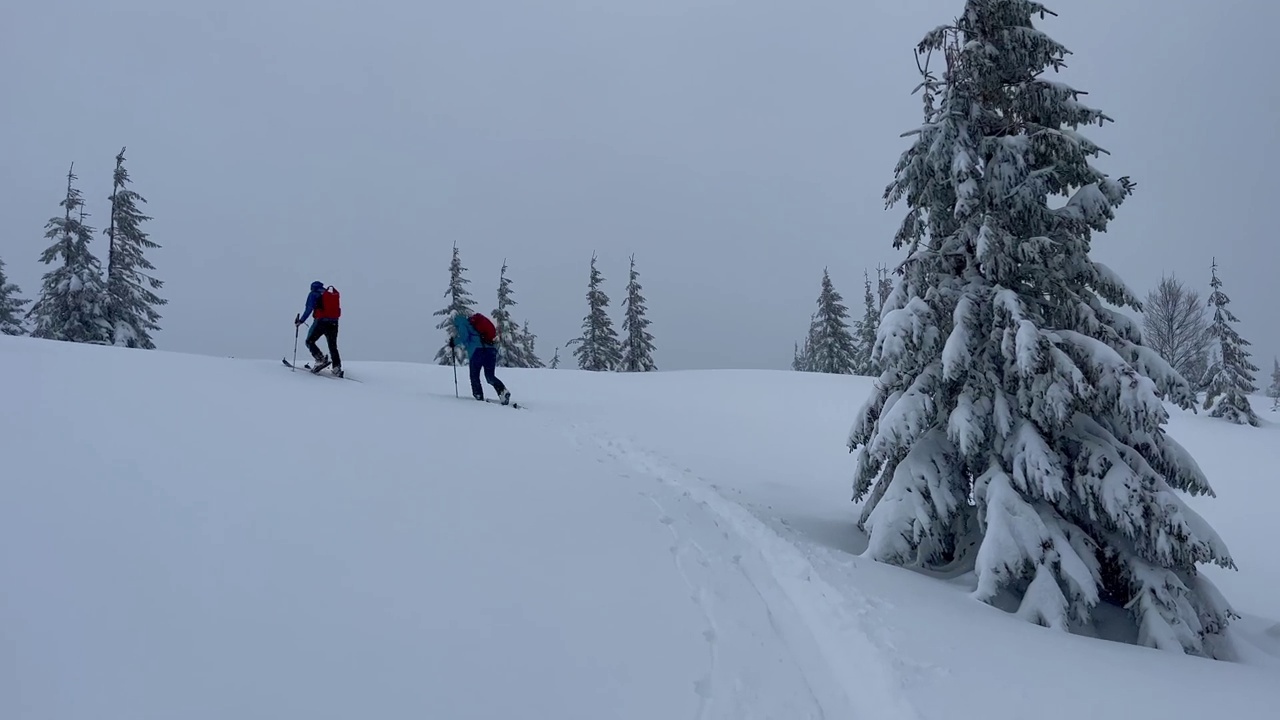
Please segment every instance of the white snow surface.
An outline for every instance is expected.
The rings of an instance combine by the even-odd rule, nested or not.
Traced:
[[[1213,661],[1045,629],[971,598],[972,577],[936,578],[860,558],[866,539],[852,527],[859,508],[850,502],[853,460],[844,443],[871,379],[778,371],[714,371],[629,374],[501,369],[522,410],[454,398],[452,369],[428,364],[346,362],[352,382],[292,372],[276,361],[240,360],[0,337],[0,657],[0,718],[15,720],[518,718],[985,720],[1120,718],[1275,718],[1280,699],[1280,562],[1269,513],[1280,504],[1280,419],[1257,397],[1263,427],[1240,426],[1171,408],[1170,432],[1198,459],[1219,496],[1188,501],[1223,535],[1241,569],[1206,571],[1243,617],[1229,633],[1237,660]]]

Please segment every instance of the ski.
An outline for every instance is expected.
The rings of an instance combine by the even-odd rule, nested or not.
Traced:
[[[302,370],[317,376],[321,376],[333,379],[345,379],[360,382],[354,378],[347,377],[344,370],[342,375],[335,375],[331,373],[324,373],[322,368],[318,371],[311,367],[309,363],[301,366],[297,366],[293,364],[286,358],[282,358],[282,362],[284,366],[294,370]]]
[[[506,405],[509,407],[516,409],[528,409],[527,406],[514,401]],[[484,398],[484,402],[491,404],[502,406],[503,405],[500,400],[491,398]],[[476,402],[474,398],[464,396],[459,399],[471,402]]]

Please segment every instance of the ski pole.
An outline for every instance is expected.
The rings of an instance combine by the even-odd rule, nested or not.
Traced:
[[[300,327],[298,320],[300,320],[300,315],[295,315],[295,342],[293,356],[293,366],[291,371],[296,371],[296,363],[298,343]]]
[[[457,371],[457,357],[455,348],[450,347],[451,363],[453,367],[453,371],[455,386],[455,398],[460,398],[458,386]]]

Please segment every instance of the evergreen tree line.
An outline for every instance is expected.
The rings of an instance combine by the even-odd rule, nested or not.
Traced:
[[[582,324],[582,335],[569,341],[565,346],[574,346],[579,369],[598,371],[646,372],[655,370],[653,338],[646,315],[647,309],[634,259],[630,257],[630,272],[623,307],[622,337],[620,338],[608,313],[610,298],[603,289],[604,279],[592,255],[586,298],[588,310]],[[536,335],[531,331],[527,320],[521,323],[514,319],[511,309],[516,304],[505,260],[499,273],[496,307],[489,314],[498,330],[498,365],[502,367],[558,369],[560,362],[558,346],[548,366],[538,357],[535,347]],[[478,311],[476,301],[466,286],[471,282],[466,276],[468,269],[462,265],[459,249],[455,244],[449,268],[449,283],[444,295],[449,303],[433,315],[443,317],[437,328],[453,334],[452,318],[459,314],[470,315]],[[437,353],[435,362],[444,365],[466,362],[461,346],[451,353],[446,344]]]
[[[882,309],[892,287],[886,268],[878,268],[874,289],[868,272],[864,271],[864,306],[861,319],[850,323],[849,310],[830,278],[828,270],[824,268],[816,311],[811,316],[808,332],[803,343],[796,343],[791,368],[797,371],[837,374],[876,375],[877,366],[872,357]]]
[[[1141,304],[1143,344],[1156,352],[1195,392],[1204,395],[1202,406],[1213,417],[1258,427],[1259,420],[1246,396],[1258,390],[1255,373],[1260,369],[1250,361],[1249,343],[1233,326],[1240,321],[1229,309],[1230,299],[1223,290],[1215,258],[1211,266],[1209,297],[1205,299],[1174,276],[1164,277]],[[849,309],[824,268],[817,304],[804,343],[796,343],[791,368],[797,371],[875,376],[880,372],[873,352],[884,304],[893,288],[886,268],[878,268],[874,292],[869,274],[864,271],[864,307],[861,319],[851,322]],[[1275,371],[1267,395],[1273,399],[1273,409],[1280,410],[1280,370]],[[1280,369],[1280,357],[1274,363]]]
[[[20,298],[21,290],[7,279],[0,259],[0,333],[82,343],[154,349],[153,333],[160,329],[158,307],[168,303],[156,293],[164,283],[147,272],[155,269],[143,251],[159,247],[142,228],[151,219],[138,208],[146,199],[128,187],[131,182],[125,166],[125,149],[116,156],[107,226],[102,232],[107,237],[106,268],[91,247],[95,231],[86,221],[89,216],[72,164],[68,172],[65,196],[58,204],[62,211],[47,222],[45,236],[51,243],[39,257],[40,262],[53,267],[44,274],[40,293],[30,308],[23,312],[30,301]]]

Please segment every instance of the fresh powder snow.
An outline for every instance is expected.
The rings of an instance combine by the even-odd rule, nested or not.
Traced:
[[[1047,629],[974,599],[974,575],[932,575],[871,561],[849,490],[855,460],[845,447],[849,429],[873,387],[871,378],[771,371],[619,373],[507,369],[500,373],[526,410],[455,398],[451,367],[351,361],[343,367],[354,381],[321,379],[272,361],[216,358],[2,336],[0,390],[7,412],[0,438],[0,717],[6,720],[451,718],[1013,720],[1273,718],[1280,701],[1280,565],[1266,512],[1280,504],[1280,488],[1266,472],[1280,463],[1280,420],[1264,397],[1252,398],[1262,426],[1239,426],[1169,406],[1169,429],[1211,481],[1218,497],[1184,497],[1231,549],[1239,570],[1204,569],[1241,617],[1227,631],[1233,658],[1212,660]],[[1102,604],[1097,614],[1124,628],[1125,611]]]

